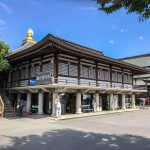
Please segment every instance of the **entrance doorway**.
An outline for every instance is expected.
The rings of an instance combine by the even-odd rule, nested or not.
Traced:
[[[37,93],[33,93],[31,96],[31,112],[33,113],[37,113],[38,111],[38,94]]]
[[[102,99],[102,110],[109,110],[108,96],[107,94],[102,94],[100,95]]]
[[[44,99],[43,104],[43,110],[44,114],[50,114],[51,116],[52,112],[52,95],[49,93],[44,93],[44,97],[43,101]]]
[[[62,93],[61,95],[60,93],[60,98],[62,109],[62,114],[74,114],[75,112],[75,107],[76,95],[73,93]]]

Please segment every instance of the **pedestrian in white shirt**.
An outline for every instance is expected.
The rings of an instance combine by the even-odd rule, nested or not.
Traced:
[[[60,117],[61,115],[61,104],[59,98],[59,96],[57,96],[56,99],[56,117]]]

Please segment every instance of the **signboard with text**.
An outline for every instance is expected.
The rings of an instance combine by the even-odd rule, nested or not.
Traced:
[[[52,84],[52,76],[50,72],[41,72],[39,73],[38,73],[36,77],[37,85],[43,85],[48,84]]]

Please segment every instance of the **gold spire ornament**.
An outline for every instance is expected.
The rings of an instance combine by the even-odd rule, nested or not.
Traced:
[[[32,37],[34,34],[33,30],[30,28],[29,27],[27,34],[27,36],[25,40],[23,40],[22,45],[27,44],[25,43],[30,43],[35,44],[36,42]]]

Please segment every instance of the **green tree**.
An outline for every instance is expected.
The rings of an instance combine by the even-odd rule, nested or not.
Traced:
[[[7,59],[6,58],[10,53],[9,48],[9,44],[8,46],[5,42],[1,41],[0,42],[0,71],[4,71],[9,69],[10,67],[10,65]]]
[[[125,8],[127,11],[127,13],[135,13],[137,14],[140,21],[145,21],[145,20],[150,18],[150,0],[97,0],[97,3],[100,4],[100,8],[99,9],[109,14],[110,13],[111,13],[118,10],[118,9]]]

